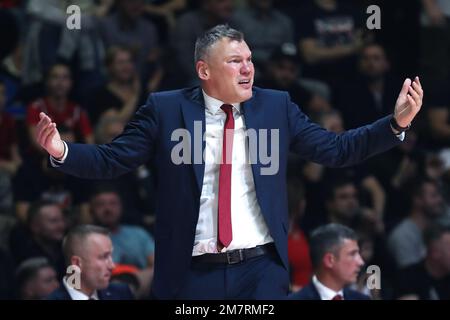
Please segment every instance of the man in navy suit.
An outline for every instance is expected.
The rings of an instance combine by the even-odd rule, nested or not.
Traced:
[[[133,296],[129,287],[124,284],[113,283],[109,284],[114,264],[112,260],[112,244],[108,230],[102,227],[91,225],[80,225],[71,230],[63,241],[63,249],[67,264],[74,269],[68,271],[62,282],[62,285],[47,298],[53,300],[132,300]]]
[[[287,295],[289,283],[287,249],[287,233],[288,227],[286,185],[286,168],[288,152],[293,151],[305,159],[335,167],[353,165],[377,153],[385,151],[400,143],[406,129],[421,107],[423,93],[418,79],[405,81],[395,107],[394,115],[383,118],[370,125],[339,135],[329,132],[312,123],[296,104],[291,103],[288,93],[253,87],[254,71],[250,50],[244,40],[242,33],[222,24],[209,30],[197,39],[195,53],[196,70],[201,82],[201,87],[150,94],[145,106],[141,107],[122,133],[112,143],[104,145],[86,145],[67,143],[61,140],[55,125],[47,115],[41,112],[35,138],[49,154],[51,163],[65,173],[85,178],[114,178],[129,171],[150,160],[154,164],[157,181],[157,200],[155,234],[155,264],[152,294],[159,299],[187,298],[192,299],[261,299],[282,298]]]
[[[314,270],[314,274],[311,282],[301,290],[288,297],[293,300],[366,300],[370,299],[368,296],[347,287],[356,282],[360,270],[364,263],[361,256],[360,256],[356,233],[351,229],[342,225],[333,223],[318,228],[312,233],[310,241],[310,254]]]

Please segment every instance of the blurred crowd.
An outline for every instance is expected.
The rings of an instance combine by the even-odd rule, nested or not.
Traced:
[[[153,271],[154,253],[153,228],[156,184],[151,162],[115,180],[88,181],[61,174],[49,167],[47,154],[36,144],[33,135],[41,111],[47,113],[56,123],[64,141],[88,143],[108,143],[118,135],[139,106],[145,104],[149,93],[199,84],[194,67],[194,44],[198,35],[217,24],[226,23],[243,32],[252,53],[256,71],[255,84],[260,87],[288,91],[292,99],[312,120],[337,133],[370,123],[392,112],[404,78],[419,75],[425,91],[424,105],[418,118],[407,133],[404,143],[355,167],[334,169],[303,161],[293,153],[289,160],[288,184],[290,217],[289,252],[291,267],[291,289],[294,293],[309,283],[313,272],[309,243],[312,230],[329,223],[336,223],[352,228],[356,233],[363,263],[353,289],[377,299],[450,299],[450,29],[450,0],[384,1],[340,0],[153,0],[2,0],[0,4],[0,207],[0,299],[43,299],[59,286],[66,271],[62,241],[68,230],[78,225],[93,224],[109,229],[113,247],[111,281],[129,283],[136,298],[148,298]],[[366,7],[377,3],[381,9],[381,30],[368,30]],[[81,29],[68,29],[66,8],[73,3],[81,8]],[[380,266],[381,288],[367,288],[367,270],[370,265]]]

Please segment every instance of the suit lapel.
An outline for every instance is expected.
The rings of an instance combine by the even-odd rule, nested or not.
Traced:
[[[258,153],[259,147],[259,130],[264,127],[264,109],[261,103],[257,101],[256,93],[254,90],[252,98],[242,104],[244,115],[246,130],[252,129],[256,134],[257,148],[249,148],[249,155],[251,163],[255,186],[258,185],[260,177],[260,172],[261,164],[259,160],[258,154],[253,154],[252,151]]]
[[[186,93],[188,99],[182,102],[182,111],[185,127],[190,132],[191,142],[190,146],[191,150],[191,160],[198,188],[201,191],[203,183],[204,172],[205,166],[203,157],[203,153],[206,144],[203,138],[205,131],[205,110],[203,96],[201,89],[197,87]],[[197,158],[194,157],[198,154]]]

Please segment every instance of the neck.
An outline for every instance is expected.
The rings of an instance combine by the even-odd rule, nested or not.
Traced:
[[[384,81],[382,77],[377,77],[379,78],[371,79],[370,79],[368,84],[369,88],[370,91],[375,92],[382,92],[384,88]]]
[[[60,109],[64,109],[67,100],[66,97],[62,96],[61,97],[55,96],[48,96],[48,99],[51,104],[57,109],[62,110]]]
[[[349,225],[351,224],[352,220],[353,219],[349,217],[345,217],[339,216],[333,213],[332,212],[329,216],[329,222],[332,223],[336,223],[348,226]]]
[[[79,291],[83,293],[89,297],[90,298],[95,291],[95,289],[94,289],[89,286],[82,280],[81,281],[81,287]]]
[[[118,89],[128,89],[132,87],[132,81],[127,81],[114,78],[109,82],[109,85],[114,87]]]
[[[316,276],[320,283],[321,283],[328,288],[336,292],[342,290],[345,285],[331,274],[321,271],[320,271],[316,273]]]

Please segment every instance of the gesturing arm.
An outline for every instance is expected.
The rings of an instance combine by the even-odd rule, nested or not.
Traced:
[[[390,120],[392,116],[400,127],[407,127],[411,122],[420,109],[422,104],[423,92],[418,78],[411,84],[411,79],[406,79],[398,97],[394,111],[394,115],[383,118],[371,124],[339,134],[335,134],[324,129],[310,121],[308,117],[298,109],[298,107],[287,99],[288,109],[288,117],[291,142],[291,149],[305,159],[321,164],[332,167],[339,167],[353,165],[362,161],[375,154],[385,151],[401,142],[395,135],[399,133],[391,127]]]
[[[50,154],[52,165],[64,172],[81,178],[92,179],[103,179],[114,178],[134,169],[140,165],[148,161],[154,151],[156,137],[158,129],[158,118],[156,108],[151,97],[146,105],[140,108],[121,134],[110,143],[102,145],[93,145],[69,143],[62,141],[55,124],[48,116],[43,113],[40,114],[40,121],[36,128],[36,141]]]

